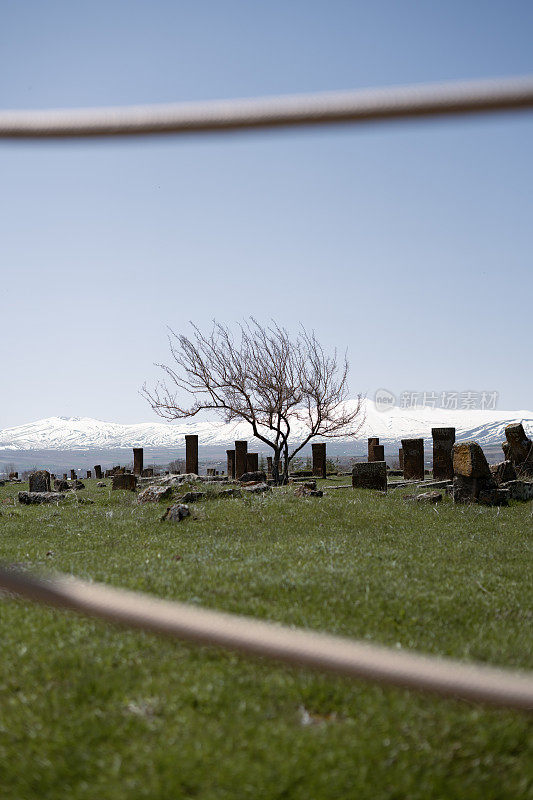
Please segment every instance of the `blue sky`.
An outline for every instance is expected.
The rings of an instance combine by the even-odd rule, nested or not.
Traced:
[[[373,396],[374,390],[498,390],[502,409],[533,409],[533,372],[531,368],[533,112],[504,115],[356,127],[97,142],[0,143],[1,206],[0,236],[3,399],[0,405],[0,428],[52,415],[90,416],[120,422],[147,421],[156,418],[137,390],[158,376],[153,362],[167,360],[166,325],[184,332],[190,319],[205,328],[214,317],[230,324],[251,314],[264,321],[273,318],[290,328],[313,327],[326,346],[349,350],[352,391]],[[226,98],[527,74],[533,72],[533,5],[528,2],[168,2],[2,2],[0,14],[0,105],[5,108],[68,107]]]

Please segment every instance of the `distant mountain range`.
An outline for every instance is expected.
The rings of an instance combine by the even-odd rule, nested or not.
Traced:
[[[58,417],[44,419],[23,425],[0,430],[0,450],[4,458],[12,451],[14,457],[17,451],[97,451],[130,449],[135,446],[141,446],[150,450],[175,452],[184,448],[184,434],[198,434],[200,444],[211,451],[229,449],[236,439],[249,439],[253,448],[266,451],[265,446],[251,435],[251,428],[247,423],[227,424],[221,421],[155,422],[132,424],[106,422],[85,417]],[[527,432],[533,436],[533,412],[524,410],[516,411],[490,410],[448,410],[427,408],[413,409],[402,409],[395,407],[385,412],[378,412],[373,404],[367,401],[364,408],[365,419],[356,439],[347,437],[330,441],[336,452],[355,452],[366,446],[367,436],[378,436],[387,449],[395,448],[402,438],[420,437],[430,440],[432,427],[456,427],[458,440],[474,439],[484,446],[499,446],[505,438],[504,428],[512,422],[522,422]],[[297,439],[299,431],[296,425],[294,433]]]

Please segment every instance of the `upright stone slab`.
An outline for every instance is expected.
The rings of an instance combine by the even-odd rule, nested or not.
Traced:
[[[51,486],[50,473],[45,470],[40,470],[33,473],[29,476],[29,492],[51,492]]]
[[[254,472],[258,471],[259,467],[258,460],[258,453],[247,453],[247,472]]]
[[[453,468],[453,447],[455,443],[455,428],[432,428],[433,450],[433,476],[434,480],[452,480],[454,471]]]
[[[516,466],[524,464],[533,466],[533,442],[527,436],[521,423],[513,423],[505,427],[505,433],[507,441],[503,446],[506,457]]]
[[[374,458],[374,447],[379,445],[379,437],[368,437],[368,462],[372,462],[378,459]]]
[[[229,479],[235,479],[235,450],[226,450],[227,458],[227,474]]]
[[[198,435],[185,435],[186,447],[186,473],[191,473],[198,474]]]
[[[86,478],[89,479],[92,477],[92,473],[91,470],[87,470],[86,473]]]
[[[235,477],[238,481],[247,471],[247,440],[241,440],[239,441],[235,441]]]
[[[352,470],[352,486],[355,488],[363,488],[386,491],[387,487],[387,470],[385,461],[377,461],[373,462],[355,463]]]
[[[477,442],[465,442],[460,444],[455,444],[453,448],[453,464],[454,470],[453,493],[454,503],[475,502],[490,505],[507,505],[509,492],[504,489],[498,488],[481,447]]]
[[[268,478],[272,478],[272,473],[273,459],[271,456],[267,456],[267,474]]]
[[[63,480],[67,480],[67,473],[63,473]]]
[[[94,465],[95,478],[99,480],[102,478],[102,472],[101,465],[96,465],[95,467]]]
[[[404,468],[403,466],[404,478],[407,480],[424,480],[424,442],[422,438],[417,439],[408,439],[402,440],[403,456]]]
[[[143,466],[143,448],[133,448],[133,454],[134,460],[133,473],[138,476],[142,476]]]
[[[154,473],[154,472],[153,468],[144,468],[142,472],[142,477],[153,477]]]
[[[378,462],[385,461],[384,450],[384,446],[378,444],[373,446],[373,462]]]
[[[399,467],[402,472],[404,468],[404,455],[403,448],[399,448]]]
[[[326,443],[312,443],[312,471],[314,476],[326,478]]]
[[[71,469],[70,472],[70,479],[72,480],[76,480],[77,478],[76,471],[73,469]]]

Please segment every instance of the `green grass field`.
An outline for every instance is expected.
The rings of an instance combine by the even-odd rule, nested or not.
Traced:
[[[299,798],[398,798],[533,798],[533,719],[525,715],[329,677],[128,631],[3,596],[0,600],[0,798],[13,798],[99,798]],[[291,487],[260,497],[204,501],[190,506],[193,516],[176,525],[158,521],[167,504],[138,506],[132,494],[97,488],[94,482],[59,506],[20,506],[11,500],[25,484],[0,487],[0,559],[39,571],[54,570],[183,601],[402,648],[511,667],[533,669],[533,586],[532,577],[533,503],[513,503],[509,508],[455,507],[447,499],[436,508],[402,501],[403,489],[384,496],[362,490],[335,490],[321,498],[296,498]],[[77,502],[90,497],[95,504]]]

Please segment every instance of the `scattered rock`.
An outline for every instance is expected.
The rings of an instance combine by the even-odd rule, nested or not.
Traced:
[[[323,492],[322,490],[318,490],[314,489],[316,490],[309,490],[309,496],[312,497],[323,497]]]
[[[179,503],[168,508],[163,516],[162,515],[161,521],[165,521],[178,522],[182,520],[191,514],[187,505]]]
[[[256,494],[271,491],[271,487],[264,482],[260,483],[255,483],[252,485],[242,487],[242,492],[246,492],[248,494]]]
[[[65,492],[69,490],[69,485],[67,481],[62,479],[55,479],[54,482],[54,490],[57,492]]]
[[[522,501],[527,501],[533,499],[533,482],[529,481],[516,480],[512,480],[501,485],[500,488],[508,491],[510,499],[514,499]]]
[[[510,460],[505,460],[505,461],[489,466],[494,479],[498,485],[506,482],[515,480],[517,479],[515,468]]]
[[[416,502],[423,502],[433,504],[442,501],[442,493],[435,491],[430,491],[416,495]]]
[[[179,498],[180,503],[187,503],[196,502],[205,498],[205,493],[197,491],[190,491],[185,493],[182,497]]]
[[[255,471],[253,472],[247,472],[241,475],[240,480],[241,484],[252,483],[266,483],[266,473],[262,471]]]
[[[107,487],[107,485],[104,481],[100,481],[96,484],[98,488],[103,488]]]
[[[72,483],[71,487],[74,491],[78,491],[81,490],[85,488],[85,484],[81,481],[80,480],[76,480]]]
[[[22,491],[18,493],[19,504],[29,504],[57,503],[65,498],[64,493],[50,492],[36,492]]]
[[[242,496],[241,488],[228,488],[216,494],[216,498],[237,498]]]
[[[164,499],[168,499],[172,493],[172,487],[168,486],[160,486],[152,485],[140,492],[137,499],[139,503],[153,502],[157,502]]]

